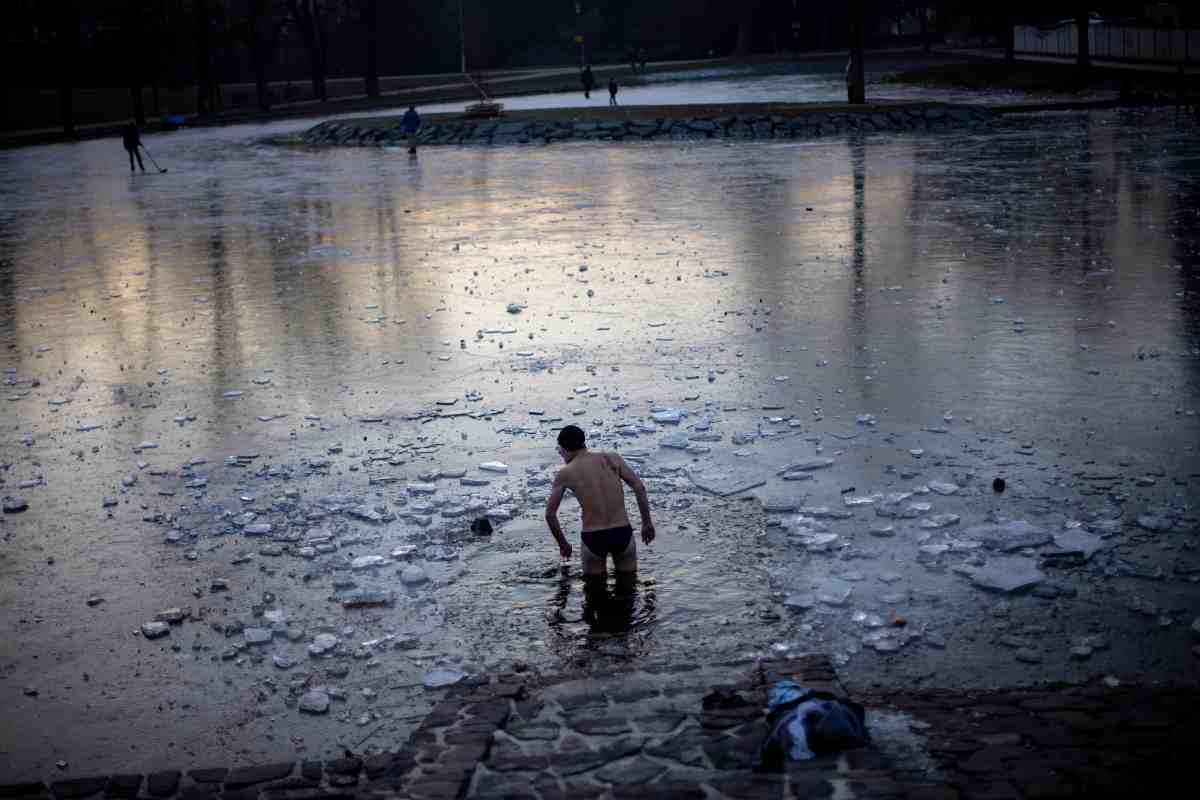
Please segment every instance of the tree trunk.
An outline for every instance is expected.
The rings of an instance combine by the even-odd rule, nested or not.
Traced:
[[[1012,65],[1015,61],[1015,20],[1012,14],[1010,13],[1005,16],[1005,29],[1004,33],[1005,49],[1005,62]]]
[[[928,14],[929,10],[928,7],[922,4],[917,7],[923,51],[927,54],[931,53],[932,49],[932,39],[930,30]]]
[[[145,77],[144,56],[145,10],[143,0],[134,0],[128,6],[122,22],[126,64],[128,72],[131,97],[131,112],[136,123],[140,127],[145,126],[145,112],[142,92]]]
[[[57,34],[60,54],[58,66],[60,71],[59,80],[59,96],[60,120],[65,136],[73,138],[76,134],[74,114],[74,103],[73,84],[78,64],[78,56],[80,40],[80,13],[75,0],[66,0],[62,3]]]
[[[1082,70],[1087,70],[1090,66],[1089,27],[1089,16],[1086,5],[1081,10],[1077,11],[1075,16],[1078,40],[1077,49],[1077,66]]]
[[[378,0],[364,0],[363,13],[363,20],[366,31],[366,64],[365,87],[367,97],[380,97],[380,86],[378,70],[378,37],[377,22]]]
[[[305,45],[310,65],[312,86],[315,97],[323,103],[327,100],[325,69],[326,63],[326,46],[320,0],[291,0],[290,6],[293,18],[300,29]]]
[[[210,48],[210,24],[208,0],[195,0],[196,6],[197,96],[197,110],[199,114],[204,115],[213,112],[211,103],[213,95]]]
[[[265,4],[265,0],[253,0],[249,3],[248,32],[248,37],[251,53],[251,59],[255,80],[258,105],[261,110],[266,111],[270,109],[270,98],[266,76],[266,65],[268,54],[265,38],[263,33]]]
[[[849,15],[848,19],[849,27],[849,47],[850,57],[847,69],[847,82],[848,102],[852,104],[865,104],[864,40],[864,0],[849,0],[848,7]]]

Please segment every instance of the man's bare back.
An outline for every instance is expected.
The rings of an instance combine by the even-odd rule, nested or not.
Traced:
[[[564,558],[571,557],[572,549],[563,534],[556,513],[566,490],[571,490],[581,506],[584,548],[582,554],[585,575],[605,572],[607,554],[612,554],[617,572],[636,571],[636,545],[632,540],[632,529],[624,501],[624,484],[628,484],[636,495],[642,522],[642,541],[647,544],[654,540],[655,534],[645,487],[627,463],[616,453],[588,450],[583,445],[583,432],[574,426],[568,426],[560,436],[559,451],[566,464],[555,477],[546,512],[547,522]],[[560,444],[565,438],[568,444],[578,445],[574,450]]]

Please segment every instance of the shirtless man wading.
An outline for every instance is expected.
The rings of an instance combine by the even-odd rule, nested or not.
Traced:
[[[558,434],[558,451],[566,465],[555,477],[546,510],[546,520],[564,559],[570,559],[573,550],[563,533],[557,517],[557,512],[565,491],[570,489],[579,502],[582,512],[582,562],[584,576],[606,574],[607,556],[612,555],[617,574],[637,572],[637,551],[631,524],[625,508],[623,482],[635,492],[641,519],[641,540],[647,545],[655,539],[655,532],[645,486],[629,466],[618,454],[609,452],[591,452],[585,447],[585,433],[575,425],[567,425]]]

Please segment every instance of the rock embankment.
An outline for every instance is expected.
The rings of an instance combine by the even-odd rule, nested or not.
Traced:
[[[717,138],[746,140],[769,139],[805,139],[851,132],[935,130],[986,125],[993,116],[987,107],[927,105],[840,111],[818,111],[784,114],[738,114],[676,118],[654,117],[626,119],[488,120],[452,119],[431,122],[422,129],[417,140],[424,145],[486,145],[545,144],[568,141],[699,140]],[[356,146],[399,146],[406,142],[397,120],[328,120],[308,130],[301,137],[306,144]]]

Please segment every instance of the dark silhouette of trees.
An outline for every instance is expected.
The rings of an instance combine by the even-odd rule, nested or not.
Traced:
[[[268,82],[268,65],[274,62],[280,39],[288,20],[286,10],[279,0],[241,0],[242,10],[235,23],[238,38],[249,51],[252,76],[255,84],[257,104],[260,109],[269,110],[272,104]]]
[[[196,57],[197,95],[197,112],[202,115],[214,111],[212,103],[215,92],[211,66],[211,49],[210,45],[211,21],[209,0],[194,0]]]
[[[364,80],[365,90],[368,97],[378,97],[380,93],[378,50],[379,45],[378,12],[378,0],[359,0],[360,16],[366,39],[366,58]]]
[[[864,0],[848,0],[849,18],[848,30],[850,57],[847,76],[848,102],[852,104],[865,104],[865,80],[864,57],[865,21]]]
[[[122,22],[122,32],[125,45],[125,57],[132,115],[137,125],[144,126],[146,122],[144,104],[142,95],[146,77],[146,59],[142,51],[145,45],[146,0],[129,0]]]
[[[1090,66],[1090,55],[1089,4],[1076,4],[1075,15],[1075,22],[1078,36],[1077,53],[1077,66],[1082,70],[1088,70]]]
[[[74,83],[78,74],[79,62],[81,18],[77,0],[61,0],[57,9],[55,31],[56,47],[59,64],[59,116],[64,135],[73,138],[76,134],[74,106]]]
[[[313,92],[317,99],[323,102],[327,99],[326,78],[329,50],[327,26],[328,9],[324,0],[288,0],[289,19],[298,29],[303,40],[308,57],[311,74]]]

